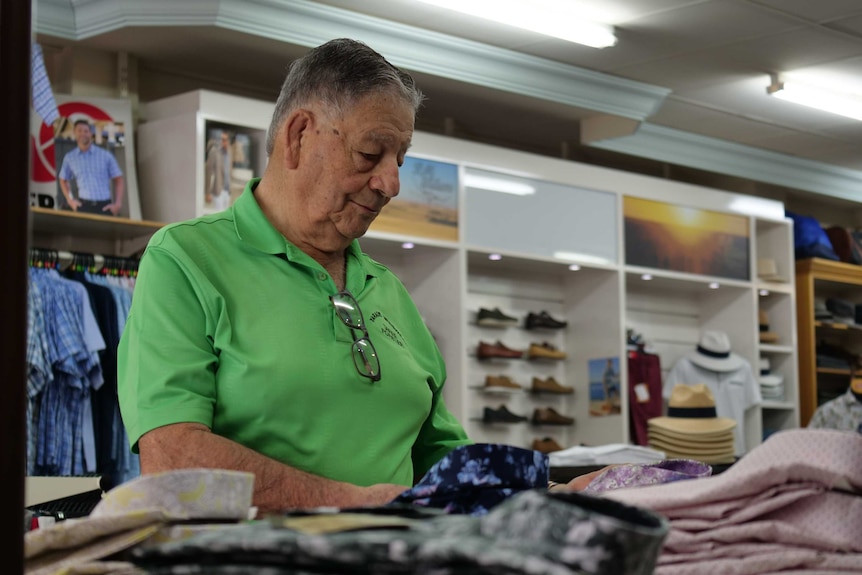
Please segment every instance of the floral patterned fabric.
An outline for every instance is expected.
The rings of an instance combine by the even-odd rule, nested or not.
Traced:
[[[593,479],[584,489],[584,493],[596,494],[606,491],[628,487],[635,487],[661,484],[697,478],[707,477],[712,474],[712,467],[704,463],[688,459],[669,459],[650,464],[625,464],[612,467]]]
[[[481,516],[438,513],[425,515],[407,510],[406,518],[395,528],[376,528],[324,533],[309,533],[290,528],[290,516],[209,531],[185,540],[135,550],[133,561],[150,574],[262,574],[351,573],[443,575],[461,573],[480,574],[606,575],[651,575],[668,529],[668,523],[657,514],[602,498],[574,493],[549,493],[545,488],[519,492]]]
[[[431,467],[417,484],[393,500],[394,504],[410,503],[421,506],[439,508],[448,513],[458,514],[483,515],[510,496],[525,490],[547,486],[549,474],[548,457],[540,452],[502,444],[479,443],[456,448]]]

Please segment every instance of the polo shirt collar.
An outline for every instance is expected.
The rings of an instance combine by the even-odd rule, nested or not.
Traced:
[[[233,212],[236,232],[240,240],[262,252],[277,255],[284,254],[289,261],[314,260],[285,238],[268,220],[256,200],[253,192],[261,178],[253,178],[247,183],[243,192],[230,208]],[[348,285],[355,285],[355,281],[363,285],[367,277],[375,277],[377,274],[373,266],[366,265],[366,259],[357,240],[353,240],[346,250],[348,261]]]

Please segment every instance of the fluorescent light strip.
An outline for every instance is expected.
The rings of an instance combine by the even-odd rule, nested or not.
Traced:
[[[419,1],[549,36],[596,48],[610,47],[617,43],[612,26],[586,20],[568,0],[534,0],[530,1],[518,0],[419,0]]]
[[[862,121],[862,97],[853,94],[836,92],[826,90],[797,82],[783,81],[785,82],[775,82],[766,90],[769,94],[777,98],[835,114]]]
[[[534,186],[524,183],[506,179],[467,173],[464,178],[464,186],[468,188],[472,188],[517,195],[531,195],[536,193],[536,189]]]

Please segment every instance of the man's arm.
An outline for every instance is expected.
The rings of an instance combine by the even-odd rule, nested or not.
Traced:
[[[322,506],[349,507],[382,505],[410,487],[390,484],[380,484],[364,487],[320,477],[283,464],[212,432],[204,425],[196,423],[178,423],[157,428],[144,434],[138,442],[142,473],[152,473],[184,468],[216,468],[252,472],[255,476],[253,503],[261,512],[278,511],[290,508],[305,508]]]
[[[75,212],[82,204],[76,199],[72,197],[68,180],[63,179],[59,178],[60,187],[63,194],[69,207]]]
[[[123,204],[125,184],[123,176],[119,176],[112,178],[113,186],[113,193],[114,201],[110,204],[104,207],[102,211],[110,211],[115,217],[120,211]]]

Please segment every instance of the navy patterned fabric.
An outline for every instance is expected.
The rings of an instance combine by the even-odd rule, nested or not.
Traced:
[[[232,575],[240,573],[251,575],[304,575],[308,573],[396,575],[652,575],[670,524],[654,512],[575,492],[550,493],[545,489],[534,489],[515,494],[482,517],[441,513],[425,519],[409,519],[398,528],[352,529],[327,533],[308,533],[279,524],[277,518],[203,532],[192,537],[135,549],[130,560],[151,575]],[[329,511],[328,519],[337,520],[337,515]],[[432,510],[413,508],[426,514]]]
[[[397,504],[411,503],[416,505],[443,509],[447,513],[455,514],[482,515],[509,497],[524,490],[547,487],[549,474],[548,457],[540,452],[502,444],[477,443],[456,448],[435,464],[414,487],[400,494],[392,503]]]

